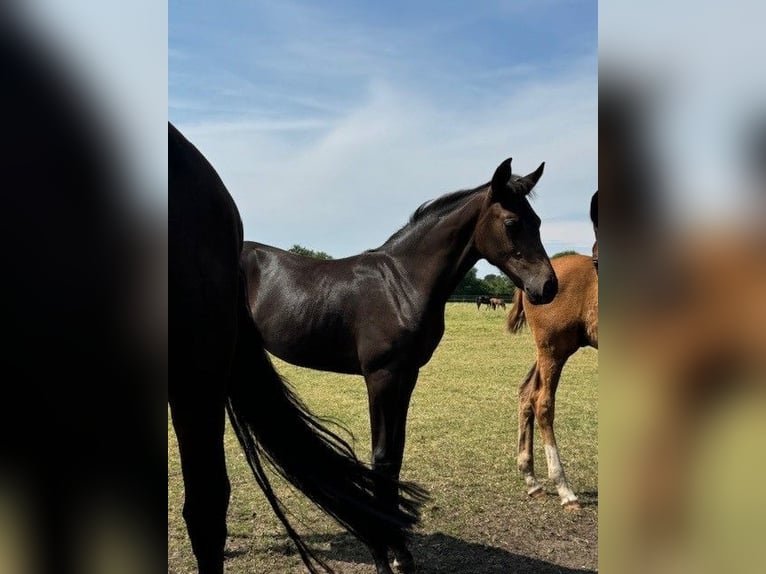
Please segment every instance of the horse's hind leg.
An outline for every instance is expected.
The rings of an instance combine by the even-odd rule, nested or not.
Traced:
[[[568,509],[578,509],[579,505],[577,497],[568,485],[560,458],[553,429],[555,410],[555,394],[562,370],[568,356],[556,358],[543,355],[538,358],[538,367],[540,379],[540,390],[536,397],[534,409],[543,440],[549,477],[555,484],[563,506]]]
[[[366,375],[370,412],[372,447],[372,462],[374,468],[398,480],[402,464],[405,442],[407,412],[411,395],[417,379],[418,370],[402,373],[382,369]],[[415,572],[414,560],[403,539],[399,543],[391,546],[394,556],[394,564],[402,574]],[[398,506],[398,492],[395,486],[379,487],[378,496],[394,507]],[[374,550],[377,574],[389,574],[390,570],[387,559],[387,553]]]
[[[222,574],[226,536],[226,513],[229,499],[230,487],[226,472],[223,440],[225,416],[225,405],[223,396],[217,400],[206,397],[198,397],[194,399],[170,402],[173,421],[178,440],[184,482],[185,500],[183,512],[194,554],[197,559],[199,574]]]
[[[530,370],[519,388],[519,419],[517,464],[527,486],[529,496],[539,496],[543,491],[534,474],[533,434],[534,430],[534,407],[533,403],[537,374],[537,364],[535,363]]]

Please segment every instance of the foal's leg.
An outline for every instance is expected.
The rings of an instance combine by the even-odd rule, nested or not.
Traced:
[[[519,388],[519,412],[518,447],[517,466],[522,475],[527,486],[529,496],[538,496],[543,494],[542,486],[538,483],[534,473],[534,458],[533,447],[534,425],[534,403],[536,383],[538,375],[536,362],[530,370]]]
[[[185,499],[183,512],[193,550],[198,563],[199,574],[223,574],[224,550],[227,532],[225,519],[229,500],[230,486],[226,472],[223,440],[225,416],[225,403],[222,397],[199,397],[189,400],[171,402],[171,411],[179,446],[184,481]]]
[[[371,423],[372,453],[372,462],[374,468],[398,480],[402,464],[405,443],[406,421],[410,398],[417,379],[418,371],[396,372],[382,369],[366,375]],[[414,559],[402,539],[399,543],[391,546],[394,556],[394,564],[402,574],[415,572]],[[378,490],[378,496],[392,506],[398,506],[398,491],[396,487],[387,487],[381,486]],[[390,574],[386,551],[374,553],[378,574]]]
[[[555,394],[560,377],[562,369],[569,355],[562,357],[554,357],[541,354],[538,358],[538,367],[541,385],[535,401],[535,413],[543,440],[549,477],[555,484],[563,506],[568,509],[579,509],[578,499],[568,485],[558,451],[553,428],[555,409]]]

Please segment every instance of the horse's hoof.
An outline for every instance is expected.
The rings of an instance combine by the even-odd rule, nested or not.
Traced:
[[[529,497],[534,498],[538,498],[544,495],[544,491],[542,487],[540,486],[536,486],[528,490],[528,493]]]
[[[388,550],[385,548],[381,549],[377,548],[372,551],[375,565],[376,569],[376,574],[394,574],[389,563],[388,556]]]
[[[394,574],[393,570],[392,570],[387,558],[384,560],[375,560],[376,574]]]
[[[400,561],[399,559],[395,558],[392,563],[394,570],[400,574],[415,574],[416,570],[414,560],[404,560]]]
[[[581,510],[581,506],[578,500],[569,501],[562,504],[562,508],[563,507],[565,511],[572,512],[577,512]]]
[[[416,571],[415,562],[413,557],[407,548],[399,550],[394,549],[394,559],[392,563],[395,570],[401,574],[414,574]]]

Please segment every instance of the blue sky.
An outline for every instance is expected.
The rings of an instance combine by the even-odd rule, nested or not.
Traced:
[[[589,252],[593,236],[587,216],[588,201],[597,185],[597,2],[555,1],[392,2],[376,3],[333,1],[317,3],[286,1],[196,2],[172,0],[169,5],[169,118],[198,146],[219,172],[241,210],[247,238],[287,248],[296,243],[343,257],[378,245],[403,224],[418,204],[444,193],[485,183],[502,160],[513,156],[514,171],[527,173],[546,160],[546,168],[534,206],[543,220],[542,237],[550,253],[566,249]],[[481,263],[479,275],[495,271],[489,264]]]

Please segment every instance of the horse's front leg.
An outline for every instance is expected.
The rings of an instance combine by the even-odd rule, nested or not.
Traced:
[[[534,473],[534,455],[533,451],[534,427],[534,393],[536,385],[537,371],[537,364],[535,363],[520,386],[518,396],[519,401],[518,414],[519,418],[517,466],[523,477],[526,484],[529,496],[535,497],[544,493],[542,487],[538,482]]]
[[[382,369],[365,375],[368,393],[371,427],[372,449],[372,463],[374,468],[397,480],[399,479],[405,445],[406,419],[411,395],[417,379],[418,371],[399,372]],[[403,539],[397,543],[390,545],[394,555],[394,564],[402,574],[415,572],[414,560]],[[399,503],[399,494],[395,484],[385,486],[380,484],[377,495],[384,501],[395,508]],[[378,574],[389,574],[390,570],[387,559],[387,552],[373,550]]]
[[[566,358],[562,360],[544,356],[539,356],[538,361],[538,366],[540,381],[540,389],[535,401],[535,413],[543,440],[549,477],[554,482],[561,500],[562,506],[569,510],[576,510],[580,508],[577,497],[568,485],[560,458],[553,429],[555,410],[555,393]]]

